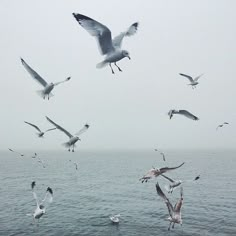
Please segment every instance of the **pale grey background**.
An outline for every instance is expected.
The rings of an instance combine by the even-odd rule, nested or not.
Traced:
[[[45,135],[45,139],[39,139],[34,135],[35,131],[22,122],[25,120],[36,124],[44,129],[52,126],[45,120],[45,114],[74,134],[78,130],[88,121],[91,126],[87,133],[82,134],[82,141],[79,145],[81,149],[114,148],[219,148],[234,148],[236,140],[235,126],[235,76],[236,46],[235,42],[236,2],[232,0],[203,0],[197,1],[183,0],[173,1],[167,0],[129,1],[121,0],[117,1],[103,0],[96,1],[86,0],[81,1],[43,0],[39,1],[27,0],[0,0],[0,21],[1,37],[0,42],[1,82],[0,105],[1,109],[0,124],[0,149],[11,147],[15,149],[54,149],[63,150],[61,143],[67,141],[67,136],[57,130]],[[95,40],[73,19],[72,12],[81,13],[101,22],[110,28],[114,36],[124,30],[135,21],[140,21],[140,27],[136,35],[125,39],[122,47],[130,52],[132,60],[124,59],[118,63],[124,72],[112,75],[109,67],[98,70],[95,65],[103,59],[98,50]],[[56,88],[50,101],[41,99],[35,92],[41,88],[30,76],[20,63],[20,57],[24,58],[27,63],[49,82],[62,80],[71,75],[71,81]],[[174,108],[188,110],[200,117],[198,123],[176,115],[171,122],[167,115],[168,110]],[[177,74],[181,72],[195,76],[204,73],[196,90],[190,88],[186,79]],[[231,125],[216,132],[216,125],[227,120]]]

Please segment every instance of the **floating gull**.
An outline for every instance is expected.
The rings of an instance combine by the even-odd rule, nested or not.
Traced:
[[[36,185],[35,181],[34,180],[31,184],[31,187],[34,199],[36,200],[37,207],[32,215],[33,215],[34,219],[38,219],[39,220],[46,212],[46,210],[47,204],[51,203],[53,200],[53,192],[51,188],[49,187],[47,188],[46,193],[44,199],[40,202],[37,197],[36,192],[35,194],[34,189]]]
[[[217,126],[216,130],[218,130],[218,128],[221,128],[225,125],[229,125],[229,123],[227,122],[225,122]]]
[[[168,114],[170,118],[171,119],[175,113],[176,114],[183,115],[188,118],[194,120],[199,120],[199,118],[195,116],[186,110],[175,110],[173,109],[169,111]]]
[[[39,127],[31,123],[24,121],[25,123],[33,127],[38,131],[40,132],[36,134],[39,136],[37,137],[43,137],[45,133],[56,129],[57,128],[52,128],[45,130],[47,131],[42,132]]]
[[[21,61],[26,70],[27,70],[32,77],[34,79],[41,85],[45,88],[42,90],[37,91],[38,94],[45,99],[47,96],[48,98],[48,99],[54,95],[51,92],[55,86],[59,85],[60,84],[70,80],[71,77],[69,77],[66,79],[62,81],[55,83],[48,83],[35,71],[21,58]]]
[[[18,154],[22,157],[25,155],[20,153],[16,151],[15,151],[12,149],[8,148],[9,152],[10,151]]]
[[[167,206],[170,218],[169,216],[168,219],[170,222],[168,229],[169,231],[172,223],[173,223],[172,228],[174,228],[175,223],[180,224],[181,224],[182,227],[181,209],[183,202],[183,189],[181,186],[180,194],[180,198],[177,202],[173,208],[173,206],[170,202],[169,200],[162,191],[157,181],[156,188],[157,193],[165,202],[165,203]]]
[[[119,223],[119,220],[120,214],[116,214],[118,215],[114,215],[109,217],[112,222],[113,223],[117,223],[115,224]]]
[[[190,84],[187,84],[192,86],[192,89],[196,88],[196,85],[199,84],[198,80],[203,74],[200,75],[193,79],[191,76],[184,74],[180,73],[179,75],[186,77],[190,82]]]
[[[73,13],[73,15],[80,25],[92,36],[96,37],[100,51],[102,55],[106,55],[105,59],[101,63],[97,64],[97,68],[101,68],[109,64],[110,67],[113,74],[114,74],[113,67],[112,69],[111,63],[114,63],[114,65],[120,70],[118,71],[122,71],[120,67],[116,64],[116,62],[126,57],[130,59],[129,52],[121,49],[122,42],[124,37],[134,35],[136,32],[139,24],[137,22],[132,24],[127,30],[121,33],[113,39],[112,39],[111,35],[111,31],[104,25],[86,16],[81,14]]]
[[[66,130],[54,122],[46,116],[46,119],[58,129],[63,132],[69,137],[69,141],[63,144],[66,147],[68,147],[68,151],[70,151],[71,146],[72,148],[72,152],[74,152],[75,144],[78,140],[80,140],[79,136],[87,130],[90,126],[91,125],[85,124],[83,128],[76,133],[75,132],[75,136],[74,136],[71,134]]]
[[[183,164],[184,166],[184,161],[182,164],[176,167],[166,167],[158,169],[157,168],[153,168],[148,171],[146,175],[145,174],[142,178],[138,179],[143,183],[143,182],[147,182],[149,180],[154,177],[158,177],[158,176],[163,174],[164,173],[178,168],[182,166]]]

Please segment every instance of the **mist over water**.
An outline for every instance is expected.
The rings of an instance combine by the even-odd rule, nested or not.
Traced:
[[[74,153],[45,151],[38,154],[45,164],[46,169],[32,157],[35,152],[27,152],[24,157],[18,157],[15,153],[5,152],[0,152],[0,172],[1,186],[0,205],[1,209],[0,220],[1,224],[0,235],[90,235],[112,236],[175,235],[236,235],[236,224],[235,219],[236,215],[235,198],[236,194],[235,173],[236,162],[235,151],[215,151],[209,150],[199,151],[193,150],[183,151],[165,150],[166,162],[162,161],[162,156],[152,150],[146,151],[84,151],[78,150]],[[200,174],[200,180],[193,182],[187,182],[183,185],[184,193],[184,204],[182,210],[183,226],[175,225],[175,229],[168,232],[167,209],[162,199],[156,194],[155,185],[157,179],[164,192],[164,185],[169,183],[161,177],[142,184],[139,180],[152,166],[159,167],[169,166],[170,167],[178,165],[182,162],[186,162],[182,167],[165,175],[174,179],[191,180]],[[36,192],[39,198],[43,198],[47,187],[50,186],[54,192],[54,201],[48,208],[46,214],[40,219],[38,228],[33,222],[33,217],[25,215],[34,212],[36,205],[32,195],[30,185],[32,181],[36,181]],[[121,214],[120,225],[112,225],[109,219],[110,214]],[[166,193],[173,205],[179,197],[179,187],[171,195]],[[76,170],[73,162],[78,163],[78,170]]]

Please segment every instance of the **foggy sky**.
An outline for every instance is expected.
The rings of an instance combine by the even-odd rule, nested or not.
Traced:
[[[74,134],[87,122],[91,125],[88,131],[81,136],[82,141],[77,143],[80,149],[127,148],[234,148],[236,143],[235,124],[236,113],[235,109],[236,105],[235,92],[236,46],[235,42],[236,2],[232,0],[202,0],[198,1],[184,0],[173,1],[167,0],[160,1],[154,0],[145,1],[75,0],[43,0],[39,1],[25,0],[0,0],[0,21],[1,37],[0,42],[1,82],[0,105],[1,109],[0,124],[0,149],[4,150],[10,147],[17,149],[52,149],[63,150],[61,143],[68,141],[68,136],[56,130],[46,134],[44,139],[37,138],[35,130],[24,123],[26,121],[36,124],[43,130],[52,127],[44,118],[47,116]],[[99,52],[95,39],[84,30],[72,16],[72,12],[84,14],[108,26],[115,36],[137,21],[141,24],[136,35],[124,39],[122,48],[130,52],[131,60],[124,59],[117,63],[124,71],[120,72],[114,67],[116,74],[112,75],[109,67],[96,70],[96,64],[104,59]],[[54,95],[49,101],[42,99],[34,92],[42,88],[30,76],[20,62],[20,56],[48,82],[56,82],[71,76],[71,81],[55,88]],[[196,122],[177,115],[170,121],[167,114],[170,109],[186,109],[201,119]],[[178,74],[184,73],[194,76],[204,73],[197,88],[193,90],[188,85],[188,80]],[[225,121],[231,125],[216,131],[216,126]]]

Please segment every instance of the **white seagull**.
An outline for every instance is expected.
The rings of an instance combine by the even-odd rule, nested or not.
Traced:
[[[157,176],[161,175],[166,172],[179,168],[183,165],[184,165],[184,161],[182,164],[176,167],[164,167],[159,169],[155,168],[150,169],[143,177],[139,179],[142,183],[145,182],[146,182],[154,177],[159,177]]]
[[[76,13],[73,13],[73,15],[80,25],[86,30],[87,30],[90,35],[96,37],[100,51],[102,55],[106,55],[105,59],[100,63],[97,64],[97,68],[101,68],[109,64],[110,67],[113,74],[114,74],[114,71],[110,63],[114,63],[114,65],[120,70],[118,71],[122,71],[120,67],[115,63],[117,62],[126,57],[130,59],[129,52],[121,49],[122,42],[124,37],[129,36],[131,36],[135,34],[138,28],[139,23],[138,22],[134,23],[125,31],[120,33],[119,35],[112,39],[111,32],[109,28],[102,24],[84,15]]]
[[[37,196],[34,190],[36,184],[34,180],[31,184],[31,187],[34,199],[36,200],[36,204],[37,206],[33,214],[34,220],[36,219],[39,220],[46,212],[46,210],[47,204],[51,203],[53,200],[53,190],[49,187],[47,188],[45,196],[43,200],[41,201],[39,201]]]
[[[56,129],[57,128],[52,128],[45,130],[47,131],[42,132],[39,127],[33,124],[26,121],[24,121],[25,123],[35,128],[39,133],[37,133],[38,137],[41,137],[42,138],[46,132],[48,132]]]
[[[168,219],[170,222],[168,229],[169,231],[172,223],[173,223],[172,228],[174,228],[175,223],[180,224],[181,224],[182,227],[181,209],[181,208],[183,204],[183,189],[181,186],[180,194],[180,198],[177,202],[173,208],[173,206],[170,202],[169,200],[162,191],[158,183],[157,181],[156,188],[157,194],[165,201],[165,205],[166,203],[168,209],[169,215]]]
[[[203,74],[200,75],[194,78],[194,79],[190,76],[185,74],[179,73],[179,75],[186,77],[190,82],[191,83],[187,85],[191,85],[193,90],[195,87],[196,89],[196,85],[199,84],[198,80]]]
[[[76,132],[74,136],[71,134],[66,130],[54,122],[49,118],[46,115],[46,119],[58,129],[63,132],[69,137],[69,141],[63,144],[64,146],[68,148],[68,151],[70,151],[72,146],[72,152],[74,152],[75,144],[78,140],[82,140],[78,137],[87,130],[90,126],[89,124],[85,124],[82,129],[80,129],[77,133]]]
[[[45,99],[47,96],[48,98],[48,99],[54,95],[50,92],[54,89],[54,87],[60,84],[70,80],[71,77],[69,77],[66,79],[62,81],[54,83],[48,83],[35,71],[21,58],[21,61],[23,65],[28,72],[34,80],[35,79],[42,87],[43,85],[43,89],[36,92]]]
[[[116,214],[118,215],[114,215],[109,217],[112,222],[113,223],[118,224],[119,222],[119,220],[120,214]]]
[[[177,114],[182,115],[190,119],[194,120],[198,120],[200,119],[188,111],[186,110],[177,110],[173,109],[169,111],[168,114],[170,119],[172,118],[174,114]]]

